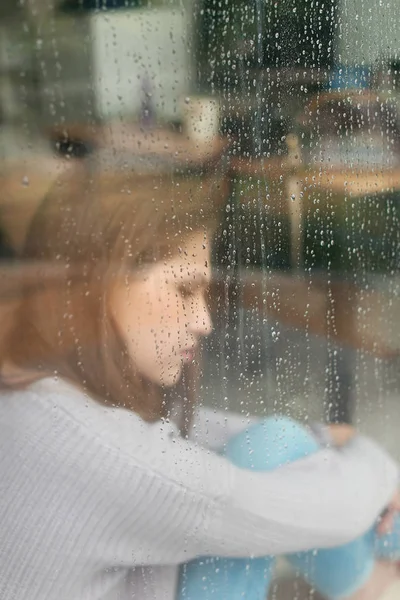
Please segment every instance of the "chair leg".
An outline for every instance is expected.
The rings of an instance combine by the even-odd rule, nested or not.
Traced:
[[[353,419],[354,408],[353,395],[353,360],[351,351],[344,348],[336,348],[336,352],[331,346],[328,350],[328,369],[327,369],[329,380],[328,384],[327,413],[328,421],[332,423],[351,423]]]

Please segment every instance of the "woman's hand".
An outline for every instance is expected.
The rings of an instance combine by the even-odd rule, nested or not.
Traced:
[[[346,424],[332,424],[328,426],[330,436],[335,447],[340,447],[344,446],[350,441],[354,438],[357,432],[355,428],[350,425]]]
[[[389,505],[380,518],[377,527],[377,531],[379,535],[386,535],[392,531],[394,519],[399,512],[400,514],[400,491],[397,491]],[[340,447],[345,446],[357,433],[355,428],[346,424],[332,424],[328,426],[331,439],[335,447]]]
[[[397,491],[389,505],[380,518],[377,527],[377,531],[379,535],[384,535],[388,534],[392,531],[394,519],[399,512],[400,514],[400,491]],[[345,446],[357,433],[355,428],[346,424],[332,424],[328,426],[331,439],[335,447],[340,447]]]
[[[393,527],[393,521],[396,516],[400,511],[400,492],[397,491],[391,502],[385,512],[381,516],[377,527],[377,531],[379,535],[385,535],[391,532]]]

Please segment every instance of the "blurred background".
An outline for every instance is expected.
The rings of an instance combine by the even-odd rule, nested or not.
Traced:
[[[215,281],[209,294],[216,328],[204,348],[202,377],[197,392],[201,401],[213,407],[260,414],[279,412],[303,420],[349,421],[379,439],[399,460],[400,388],[400,23],[397,0],[115,0],[2,0],[0,7],[0,253],[5,267],[17,259],[34,210],[59,173],[87,155],[114,161],[112,168],[176,172],[194,178],[224,162],[229,195],[221,198],[219,230],[213,253]],[[315,597],[282,566],[272,595],[278,600]]]

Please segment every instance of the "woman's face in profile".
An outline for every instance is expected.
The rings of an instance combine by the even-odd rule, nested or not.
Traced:
[[[152,382],[166,386],[173,386],[180,377],[184,363],[193,360],[196,347],[202,337],[207,335],[213,330],[205,296],[211,273],[210,262],[210,249],[204,231],[187,238],[175,256],[147,267],[144,271],[127,278],[116,286],[111,293],[111,311],[119,329],[125,340],[131,357],[140,374]]]

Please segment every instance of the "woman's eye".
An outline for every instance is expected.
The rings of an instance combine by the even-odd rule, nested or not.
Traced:
[[[188,298],[194,296],[194,291],[191,287],[187,286],[180,286],[179,289],[180,293],[183,298]]]

